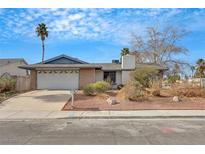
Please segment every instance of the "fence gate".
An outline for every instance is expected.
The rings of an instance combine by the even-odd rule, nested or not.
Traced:
[[[31,90],[31,85],[30,87],[31,80],[30,76],[17,76],[16,79],[16,91],[18,91],[18,92]]]

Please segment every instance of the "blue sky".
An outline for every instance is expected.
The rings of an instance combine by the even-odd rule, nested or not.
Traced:
[[[162,27],[171,24],[183,28],[190,33],[179,43],[189,50],[189,54],[186,56],[181,56],[180,58],[193,64],[199,58],[205,58],[205,9],[0,9],[0,58],[24,58],[29,63],[35,63],[41,61],[41,52],[42,52],[40,39],[36,37],[35,28],[37,24],[43,22],[47,24],[49,35],[45,43],[45,59],[47,59],[61,54],[65,54],[90,62],[109,62],[113,59],[118,59],[122,47],[130,47],[131,34],[134,33],[142,35],[146,27],[159,24]]]

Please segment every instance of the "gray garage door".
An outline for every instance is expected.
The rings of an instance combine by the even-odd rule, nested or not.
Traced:
[[[77,71],[38,71],[37,74],[37,89],[68,89],[70,90],[74,89],[78,89],[79,87],[79,72]]]

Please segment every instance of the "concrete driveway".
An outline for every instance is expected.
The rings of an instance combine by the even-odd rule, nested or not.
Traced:
[[[24,111],[60,111],[65,104],[71,96],[70,95],[68,90],[34,90],[36,91],[27,92],[16,96],[9,99],[5,101],[0,104],[0,111]]]

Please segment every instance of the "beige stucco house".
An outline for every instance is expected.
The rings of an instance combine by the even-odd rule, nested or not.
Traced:
[[[7,75],[12,76],[25,76],[29,73],[28,72],[27,70],[20,69],[19,66],[23,65],[27,65],[27,62],[23,59],[0,59],[0,77],[5,75],[9,76]]]
[[[118,85],[123,84],[129,79],[129,75],[131,71],[138,68],[149,67],[154,67],[163,72],[166,68],[158,65],[148,64],[136,64],[134,55],[126,55],[122,57],[122,61],[120,64],[119,60],[115,60],[111,63],[88,63],[79,59],[64,55],[58,56],[45,61],[44,64],[40,63],[29,65],[24,65],[19,67],[31,71],[31,85],[32,89],[79,89],[89,83],[92,83],[97,81],[108,80],[108,78],[112,83],[114,88]]]

